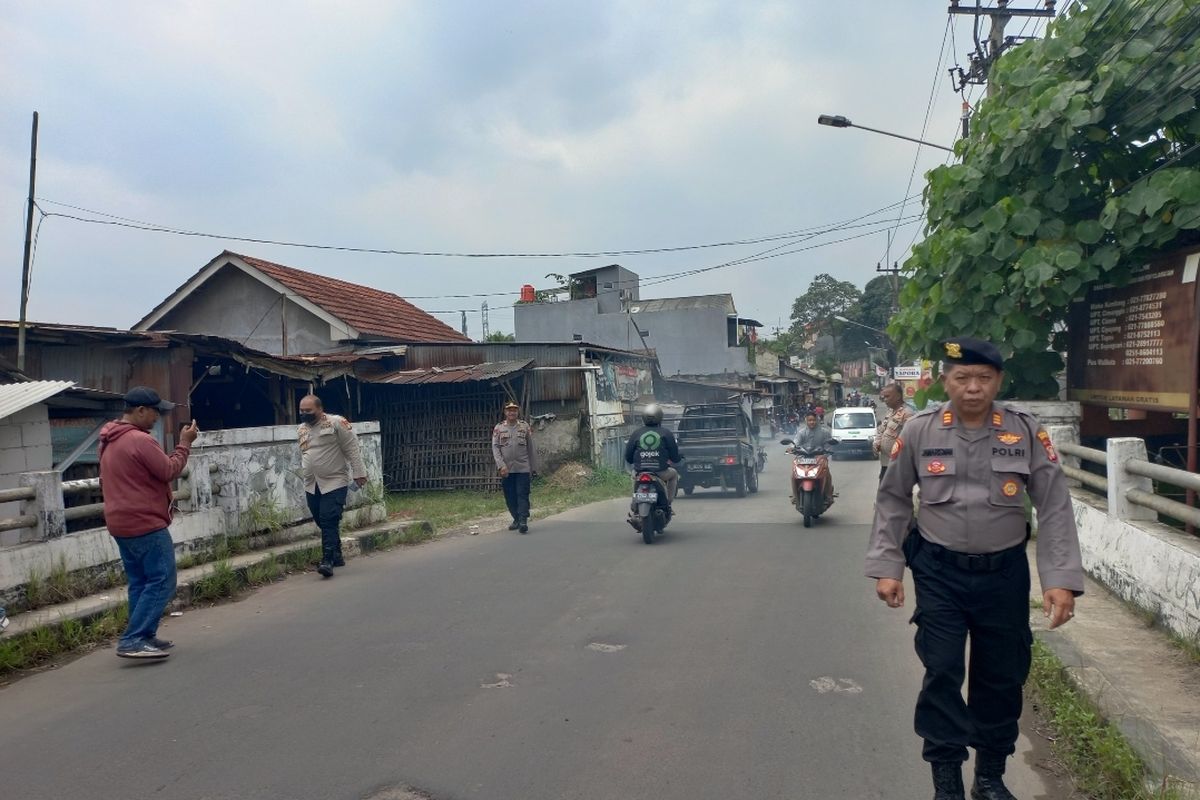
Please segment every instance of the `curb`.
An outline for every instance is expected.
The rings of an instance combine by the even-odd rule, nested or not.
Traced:
[[[1063,663],[1067,679],[1121,732],[1146,765],[1148,772],[1160,782],[1167,779],[1187,796],[1200,796],[1200,669],[1170,644],[1162,633],[1152,628],[1098,582],[1087,577],[1085,595],[1077,601],[1078,616],[1068,624],[1050,632],[1040,610],[1031,610],[1031,626],[1040,641]],[[1041,602],[1041,590],[1036,569],[1032,569],[1031,599]],[[1031,545],[1031,564],[1036,563]]]
[[[90,620],[126,602],[125,586],[121,585],[107,592],[10,616],[11,625],[5,631],[6,638],[12,638],[39,628],[55,626],[70,620]],[[226,563],[244,579],[247,571],[254,566],[281,559],[292,553],[320,547],[319,537],[308,537],[274,547],[254,551],[229,558],[224,562],[214,561],[179,571],[177,575],[177,589],[168,609],[175,610],[192,606],[192,589],[196,583],[214,573],[218,563]],[[384,522],[350,532],[342,536],[345,557],[352,558],[386,548],[390,539],[401,535],[418,536],[423,540],[433,535],[432,525],[424,519],[402,522]]]

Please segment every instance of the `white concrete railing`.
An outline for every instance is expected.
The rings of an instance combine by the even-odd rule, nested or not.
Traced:
[[[1125,521],[1157,521],[1159,514],[1184,523],[1200,526],[1200,509],[1156,493],[1153,486],[1154,480],[1200,493],[1200,474],[1161,465],[1149,461],[1144,440],[1136,437],[1121,437],[1107,440],[1106,450],[1088,448],[1069,441],[1058,442],[1057,449],[1065,456],[1106,466],[1106,477],[1064,462],[1062,468],[1067,476],[1106,496],[1110,515]]]
[[[14,530],[31,529],[34,534],[25,541],[46,541],[66,534],[66,522],[104,517],[104,502],[66,507],[65,498],[71,495],[100,490],[101,484],[98,478],[62,482],[61,472],[52,471],[21,473],[21,486],[11,489],[0,490],[0,502],[22,501],[22,515],[0,520],[0,532]],[[205,476],[197,481],[192,478],[194,464],[189,464],[179,476],[179,487],[173,491],[174,500],[189,503],[188,511],[207,507],[204,498],[211,498],[210,476],[217,472],[217,465],[209,463],[204,469]]]

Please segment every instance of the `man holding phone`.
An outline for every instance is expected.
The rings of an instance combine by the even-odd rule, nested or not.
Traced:
[[[106,526],[118,546],[128,580],[129,620],[116,648],[119,658],[157,659],[166,658],[173,643],[156,638],[158,623],[177,585],[174,548],[169,529],[173,506],[173,481],[179,477],[187,463],[191,445],[199,433],[195,421],[182,428],[175,451],[168,457],[150,431],[176,404],[163,400],[151,387],[132,387],[124,398],[125,410],[121,420],[107,423],[101,430],[99,456]]]

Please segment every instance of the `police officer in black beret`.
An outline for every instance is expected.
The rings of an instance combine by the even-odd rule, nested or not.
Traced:
[[[876,580],[876,594],[893,609],[904,605],[903,571],[911,569],[916,592],[915,647],[926,671],[915,714],[915,732],[924,739],[923,758],[931,763],[936,800],[964,800],[962,765],[971,746],[977,751],[972,800],[1007,800],[1014,797],[1002,781],[1007,758],[1015,751],[1024,684],[1031,664],[1032,634],[1029,623],[1030,572],[1025,548],[1029,533],[1023,498],[1030,497],[1038,512],[1037,565],[1043,591],[1043,610],[1054,629],[1074,616],[1074,598],[1083,592],[1083,573],[1071,501],[1055,450],[1043,426],[1027,411],[995,401],[1003,379],[1003,360],[995,345],[967,337],[944,341],[942,381],[950,401],[931,405],[908,421],[890,452],[891,462],[880,484],[865,573]],[[919,514],[912,528],[912,488],[920,485]],[[968,677],[968,699],[964,702],[960,689]],[[964,653],[969,638],[971,656],[968,670]]]

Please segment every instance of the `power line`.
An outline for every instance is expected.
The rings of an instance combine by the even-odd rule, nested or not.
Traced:
[[[937,90],[941,83],[942,75],[941,70],[945,60],[947,39],[953,28],[953,17],[948,15],[934,73],[924,118],[920,138],[925,139],[929,121]],[[905,204],[902,202],[896,224],[888,233],[888,242],[882,262],[886,265],[890,259],[891,244],[905,210]],[[922,145],[918,144],[914,155],[909,177],[906,185],[905,196],[909,198],[919,159]],[[924,209],[925,202],[923,197],[922,205]]]
[[[495,258],[589,258],[652,254],[748,245],[788,239],[814,231],[816,227],[759,237],[699,244],[663,247],[589,251],[559,252],[457,252],[392,249],[310,243],[245,236],[235,236],[184,229],[142,221],[39,197],[41,202],[63,207],[105,218],[98,219],[63,213],[42,211],[47,217],[57,217],[88,224],[105,225],[166,234],[307,249],[368,254],[425,257],[484,259]],[[886,208],[891,208],[905,201],[899,201]]]

